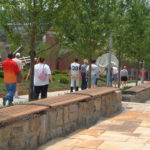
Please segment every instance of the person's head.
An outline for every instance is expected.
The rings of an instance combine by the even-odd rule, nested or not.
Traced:
[[[38,63],[38,59],[36,58],[34,58],[34,63],[37,64]]]
[[[96,62],[96,60],[92,60],[92,64],[95,64]]]
[[[127,69],[126,65],[125,67],[124,65],[123,69]]]
[[[11,53],[9,53],[8,56],[9,59],[13,59],[13,54]]]
[[[74,58],[76,59],[73,61],[78,62],[78,58]]]
[[[86,59],[84,59],[83,62],[84,64],[88,64],[88,60]]]
[[[20,56],[20,53],[16,53],[15,57],[18,58],[20,58],[21,54]]]
[[[44,57],[40,56],[38,60],[39,63],[44,63],[45,59]]]

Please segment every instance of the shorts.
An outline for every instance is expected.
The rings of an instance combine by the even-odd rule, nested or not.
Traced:
[[[113,77],[112,81],[116,82],[117,80],[117,74],[114,74]]]
[[[17,75],[16,81],[17,83],[21,83],[22,77],[22,76],[21,72],[18,72]]]
[[[121,77],[121,81],[127,81],[127,77],[126,76],[122,76],[124,77]]]
[[[94,74],[95,75],[91,75],[91,84],[95,84],[96,82],[96,75]]]

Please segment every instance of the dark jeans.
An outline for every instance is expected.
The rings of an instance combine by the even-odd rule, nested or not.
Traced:
[[[86,73],[81,73],[82,77],[82,82],[81,89],[83,90],[87,88],[87,84]]]
[[[41,98],[47,98],[48,85],[45,85],[41,86],[34,86],[34,98],[36,101],[39,97],[40,92],[41,94]]]
[[[6,88],[8,93],[4,98],[5,103],[8,99],[10,105],[11,103],[12,105],[13,99],[13,97],[16,91],[16,83],[6,83]]]

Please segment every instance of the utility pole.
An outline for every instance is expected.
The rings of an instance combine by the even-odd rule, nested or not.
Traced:
[[[110,47],[109,54],[108,64],[108,68],[107,81],[107,86],[112,86],[111,83],[110,78],[111,80],[111,62],[112,48],[112,43],[113,45],[112,40],[112,32],[109,39],[109,49]]]

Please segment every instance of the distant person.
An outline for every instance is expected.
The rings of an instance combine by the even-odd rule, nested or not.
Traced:
[[[78,58],[75,58],[74,62],[72,64],[71,62],[69,73],[71,79],[70,92],[73,92],[73,88],[75,85],[75,91],[78,91],[79,89],[79,81],[81,74],[81,67],[79,63],[78,62]]]
[[[139,75],[141,82],[141,84],[143,80],[144,81],[146,77],[146,73],[145,69],[143,69],[145,70],[141,69]],[[144,71],[144,75],[143,77],[143,73]]]
[[[13,54],[8,54],[8,59],[7,59],[2,63],[2,67],[4,71],[4,80],[6,87],[6,91],[7,89],[8,94],[4,96],[3,101],[3,103],[4,107],[6,104],[7,99],[9,101],[9,105],[12,105],[13,103],[13,97],[16,91],[16,83],[17,73],[19,72],[19,68],[17,64],[17,63],[12,60],[13,56]]]
[[[128,76],[128,72],[126,66],[124,66],[120,73],[121,80],[122,86],[123,87],[127,85]]]
[[[24,77],[23,68],[23,62],[19,59],[21,55],[19,54],[21,53],[16,53],[15,58],[12,60],[16,62],[19,68],[19,73],[17,75],[17,84],[16,89],[15,98],[19,98],[18,93],[19,95],[19,89],[21,81]]]
[[[96,75],[98,71],[99,73],[99,69],[98,66],[94,63],[96,63],[96,60],[92,60],[91,69],[91,88],[95,88],[96,86],[96,78],[97,76]],[[89,71],[89,65],[87,68],[87,75]]]
[[[97,87],[98,84],[98,80],[100,80],[100,72],[99,67],[96,72],[96,82],[95,83]]]
[[[118,69],[116,65],[114,63],[113,68],[113,75],[112,82],[115,88],[116,86],[117,88],[117,84],[118,74]]]
[[[86,59],[84,59],[83,62],[85,64],[81,65],[81,72],[82,80],[81,89],[83,90],[87,88],[87,83],[86,72],[88,65],[88,60]]]
[[[50,67],[46,64],[44,63],[45,61],[44,57],[39,57],[38,61],[38,65],[37,63],[34,67],[34,99],[36,99],[36,101],[39,97],[40,92],[41,94],[41,98],[47,98],[47,94],[49,82],[49,78],[53,87],[53,79],[52,79]]]

